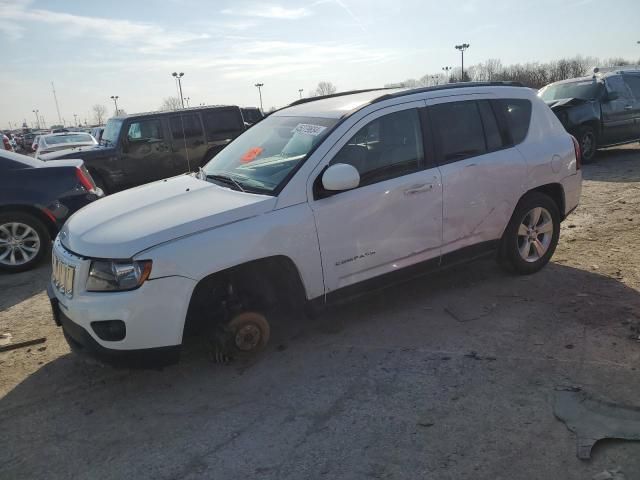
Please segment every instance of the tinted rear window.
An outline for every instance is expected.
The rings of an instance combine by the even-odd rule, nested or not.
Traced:
[[[203,111],[203,120],[208,137],[217,136],[222,133],[230,133],[244,130],[244,122],[241,113],[239,109],[230,109],[224,110]]]
[[[184,137],[187,138],[201,137],[203,135],[201,122],[198,114],[184,114],[186,115],[175,116],[170,118],[170,125],[173,139],[182,139],[184,131]]]
[[[510,133],[513,144],[516,145],[520,143],[525,139],[528,132],[531,118],[532,106],[530,100],[520,99],[502,99],[493,102],[494,106],[500,110],[504,118]]]
[[[429,113],[432,123],[441,162],[448,163],[474,156],[480,155],[486,152],[484,131],[476,101],[463,101],[439,104],[431,107]]]

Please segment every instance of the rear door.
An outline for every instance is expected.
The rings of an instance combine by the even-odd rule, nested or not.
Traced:
[[[202,161],[207,151],[207,145],[199,112],[193,112],[180,114],[169,116],[169,127],[171,135],[171,148],[173,159],[173,165],[176,175],[182,173],[189,171],[194,171],[202,165]]]
[[[175,170],[169,144],[167,141],[160,116],[150,118],[132,119],[124,126],[125,130],[122,142],[122,163],[126,176],[125,182],[127,186],[139,185],[174,175]]]
[[[428,100],[428,113],[433,130],[436,158],[442,176],[443,192],[443,255],[463,248],[499,239],[521,194],[521,187],[526,176],[526,162],[514,146],[526,136],[531,114],[531,103],[527,100],[500,101],[486,100],[468,100],[454,101],[443,99]],[[498,119],[502,109],[521,125],[515,141],[511,141]]]
[[[631,90],[620,74],[605,78],[605,84],[607,93],[614,93],[618,98],[602,102],[603,131],[604,143],[609,144],[620,143],[628,141],[635,137],[634,98]]]
[[[630,110],[634,120],[632,128],[632,140],[640,139],[640,74],[625,74],[624,77],[625,82],[631,91],[633,98],[633,108]]]

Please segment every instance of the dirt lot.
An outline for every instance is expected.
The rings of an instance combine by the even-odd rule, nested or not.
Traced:
[[[563,225],[560,244],[553,261],[542,273],[528,277],[509,277],[489,259],[400,286],[335,310],[314,321],[302,319],[256,363],[214,366],[198,345],[191,345],[180,364],[161,371],[125,371],[87,363],[70,354],[59,330],[53,325],[44,288],[49,274],[48,267],[17,276],[0,276],[0,333],[11,332],[14,341],[46,336],[46,344],[0,354],[0,478],[275,479],[431,478],[436,479],[590,479],[600,472],[620,467],[623,473],[615,478],[640,479],[640,442],[604,441],[595,446],[591,462],[577,460],[575,436],[553,414],[553,398],[559,388],[578,387],[599,398],[640,406],[639,360],[640,342],[631,338],[640,319],[640,150],[628,147],[603,152],[596,164],[587,166],[581,207]]]

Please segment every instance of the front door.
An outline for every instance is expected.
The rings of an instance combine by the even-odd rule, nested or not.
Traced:
[[[311,202],[319,238],[326,292],[331,291],[430,259],[439,260],[442,231],[442,188],[439,171],[430,161],[430,155],[425,155],[419,109],[424,107],[424,102],[413,102],[402,106],[390,107],[371,114],[358,122],[333,148],[314,172],[314,197]],[[320,187],[323,168],[326,164],[350,163],[360,172],[360,187],[324,197]]]
[[[164,178],[173,175],[172,158],[169,145],[165,138],[160,118],[150,118],[148,119],[134,119],[125,126],[127,133],[123,139],[122,152],[122,162],[126,177],[127,186],[139,185]]]
[[[616,97],[602,102],[603,134],[604,143],[609,144],[622,143],[634,138],[635,130],[635,120],[633,112],[635,100],[629,87],[621,75],[614,75],[605,80],[607,93],[615,93]]]
[[[201,166],[208,147],[205,139],[204,132],[199,113],[185,113],[171,116],[169,119],[169,125],[171,133],[172,141],[173,166],[175,170],[174,175],[190,171],[195,171]]]

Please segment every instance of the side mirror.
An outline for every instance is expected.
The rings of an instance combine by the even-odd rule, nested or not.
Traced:
[[[325,190],[332,191],[342,191],[352,189],[358,187],[360,183],[360,175],[356,168],[351,165],[338,163],[331,166],[325,171],[322,177],[322,184]]]
[[[608,91],[606,96],[606,100],[609,101],[613,101],[619,98],[619,93],[614,91]]]

